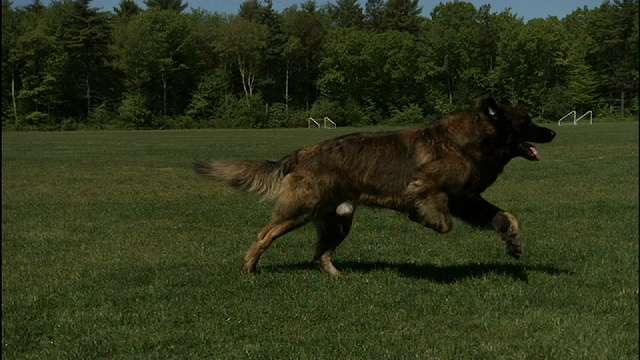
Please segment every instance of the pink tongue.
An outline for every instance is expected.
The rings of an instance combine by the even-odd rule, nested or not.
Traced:
[[[530,146],[530,149],[536,159],[536,160],[540,160],[540,156],[537,150],[534,146]]]

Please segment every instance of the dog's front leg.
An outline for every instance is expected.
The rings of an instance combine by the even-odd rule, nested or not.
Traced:
[[[450,201],[450,210],[453,215],[470,224],[475,226],[487,228],[495,231],[499,233],[505,242],[508,254],[518,260],[522,255],[522,248],[519,223],[513,215],[495,206],[479,196],[469,198],[461,199],[455,199]]]
[[[516,219],[512,214],[502,211],[500,211],[494,215],[491,221],[491,225],[492,229],[500,233],[506,245],[507,253],[515,259],[519,259],[522,255],[522,249],[520,231],[520,227]]]
[[[448,196],[443,192],[434,192],[422,196],[415,201],[413,206],[409,212],[409,219],[424,226],[432,229],[440,233],[445,233],[451,230],[452,226],[452,218],[448,208]]]

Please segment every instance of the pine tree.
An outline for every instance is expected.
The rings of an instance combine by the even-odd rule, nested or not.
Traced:
[[[114,7],[113,10],[116,17],[121,18],[127,18],[131,16],[138,15],[142,12],[141,7],[133,0],[121,0],[118,5],[118,7]]]
[[[182,3],[182,0],[144,0],[143,3],[150,9],[171,10],[180,13],[188,7],[188,3]]]

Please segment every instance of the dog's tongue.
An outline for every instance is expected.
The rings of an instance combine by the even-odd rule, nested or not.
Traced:
[[[529,160],[534,161],[538,161],[540,160],[540,156],[538,151],[537,151],[536,147],[529,143],[521,143],[519,149],[520,154],[519,155]]]
[[[526,143],[525,146],[527,146],[529,151],[535,159],[535,160],[539,161],[540,160],[540,156],[538,151],[537,151],[536,147],[530,144]]]

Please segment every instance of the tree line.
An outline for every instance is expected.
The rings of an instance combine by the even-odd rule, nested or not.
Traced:
[[[341,126],[426,123],[472,103],[478,96],[490,90],[498,99],[525,107],[541,121],[556,121],[572,109],[581,114],[592,109],[596,117],[616,119],[638,116],[638,0],[608,0],[594,8],[577,8],[564,18],[538,18],[527,21],[509,8],[494,12],[489,4],[478,7],[462,0],[438,4],[427,17],[416,0],[336,0],[322,6],[310,0],[277,12],[271,0],[245,0],[234,15],[198,9],[185,10],[189,4],[180,0],[144,0],[145,10],[133,0],[122,0],[110,12],[91,6],[91,0],[60,0],[46,6],[39,0],[23,7],[15,7],[10,0],[2,0],[2,129],[154,129],[220,127],[305,127],[307,117],[329,117]]]

